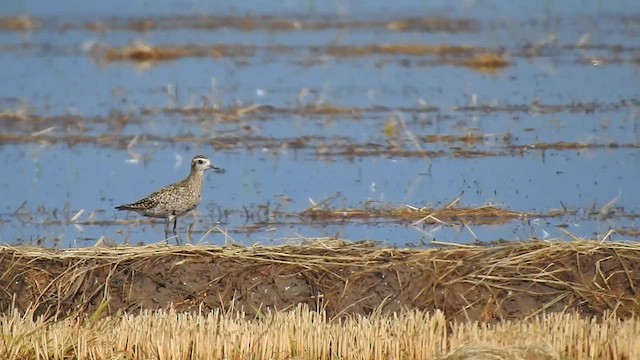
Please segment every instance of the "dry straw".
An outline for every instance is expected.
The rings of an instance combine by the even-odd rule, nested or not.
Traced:
[[[328,205],[340,195],[336,194],[325,199],[317,204],[312,201],[312,206],[304,211],[299,215],[316,220],[330,221],[334,220],[357,219],[394,219],[408,221],[413,221],[414,226],[421,224],[440,224],[453,223],[476,224],[502,224],[518,219],[525,221],[529,219],[559,217],[569,212],[565,210],[555,210],[544,213],[518,212],[490,205],[486,205],[470,208],[460,206],[462,194],[443,207],[438,209],[427,207],[420,208],[408,205],[399,208],[389,207],[373,207],[367,206],[363,209],[332,209]],[[420,144],[415,144],[421,152]]]
[[[391,315],[357,316],[331,321],[324,314],[299,306],[287,312],[266,312],[262,318],[253,318],[239,312],[217,310],[205,313],[179,313],[173,310],[145,311],[137,315],[125,314],[97,320],[85,317],[74,317],[56,321],[20,315],[18,311],[0,317],[0,329],[3,335],[0,344],[0,358],[5,359],[275,359],[438,359],[444,360],[589,359],[640,359],[640,345],[636,342],[640,327],[640,321],[611,318],[601,322],[571,314],[553,314],[537,316],[529,320],[491,324],[470,322],[450,324],[442,312],[430,313],[411,311]]]
[[[601,316],[608,311],[614,316],[627,317],[636,315],[640,309],[636,286],[640,281],[640,244],[633,243],[537,241],[503,244],[492,247],[459,245],[427,250],[381,248],[369,243],[347,243],[343,241],[330,240],[298,245],[219,248],[212,246],[175,247],[158,245],[140,247],[71,249],[60,251],[21,247],[0,247],[0,311],[14,307],[22,311],[32,308],[35,314],[54,318],[75,313],[93,313],[103,305],[105,314],[114,314],[121,310],[164,309],[172,307],[180,311],[227,309],[233,305],[251,315],[259,315],[268,309],[281,310],[303,303],[314,309],[323,309],[331,319],[353,314],[394,313],[415,309],[425,311],[442,310],[450,320],[492,322],[530,317],[547,312],[576,311],[587,316]]]

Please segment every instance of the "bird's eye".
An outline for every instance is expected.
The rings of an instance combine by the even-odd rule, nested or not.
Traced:
[[[202,160],[198,160],[197,162],[198,164],[202,164],[205,162]]]

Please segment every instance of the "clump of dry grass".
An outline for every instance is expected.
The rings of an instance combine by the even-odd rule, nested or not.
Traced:
[[[176,45],[154,46],[137,41],[125,47],[115,48],[117,47],[108,48],[103,51],[98,53],[101,59],[109,62],[118,61],[124,61],[147,62],[174,60],[178,58],[189,57],[212,57],[216,58],[225,57],[248,56],[253,56],[255,52],[255,47],[247,46],[218,44],[206,46],[198,45]]]
[[[544,213],[521,212],[505,209],[490,205],[485,205],[471,208],[459,206],[460,197],[441,208],[437,209],[429,207],[418,207],[407,205],[398,208],[388,207],[372,207],[360,209],[349,208],[343,209],[332,209],[326,205],[334,198],[330,198],[312,206],[299,214],[304,218],[309,218],[315,220],[324,221],[354,219],[389,219],[409,221],[416,221],[416,223],[433,224],[441,224],[454,221],[462,221],[467,224],[501,224],[517,219],[558,217],[566,214],[566,210],[555,210]]]
[[[475,31],[478,29],[478,25],[476,21],[468,19],[452,19],[440,17],[434,17],[430,18],[411,18],[392,21],[386,24],[386,28],[391,31],[444,31],[452,33],[471,31]]]
[[[180,313],[173,310],[145,311],[136,315],[126,313],[100,319],[83,316],[66,318],[58,321],[48,321],[30,314],[21,315],[17,312],[0,316],[0,329],[3,335],[0,341],[0,356],[4,359],[113,359],[117,358],[132,359],[368,359],[512,360],[533,359],[634,359],[640,357],[640,347],[636,341],[640,326],[638,319],[624,320],[608,317],[603,321],[588,319],[572,314],[552,314],[515,322],[502,322],[491,325],[470,322],[450,323],[442,312],[429,313],[417,311],[408,311],[387,315],[378,314],[368,317],[356,316],[333,322],[322,312],[312,311],[300,305],[287,312],[266,312],[259,318],[250,317],[239,311],[216,311],[196,313]]]
[[[473,224],[495,224],[508,222],[514,219],[520,219],[530,217],[549,217],[560,216],[563,212],[552,212],[547,214],[520,212],[503,209],[488,205],[472,208],[462,208],[464,207],[435,209],[431,208],[422,208],[410,207],[374,209],[318,209],[314,208],[305,210],[301,215],[316,220],[372,219],[377,218],[408,220],[420,220],[424,219],[424,223],[437,224],[446,221],[451,221],[464,220],[468,223]]]
[[[546,342],[536,342],[524,345],[500,346],[494,346],[486,344],[480,345],[473,345],[463,346],[457,349],[446,356],[443,357],[439,360],[560,360],[559,352]]]
[[[486,134],[475,134],[453,135],[427,134],[421,137],[422,140],[429,143],[454,143],[459,142],[463,143],[468,146],[482,143],[486,141]]]
[[[41,26],[41,21],[36,18],[31,17],[27,16],[21,16],[19,17],[0,17],[0,30],[5,31],[29,31],[37,29]]]
[[[509,64],[503,58],[485,53],[483,49],[467,46],[442,44],[438,45],[408,44],[376,44],[374,45],[355,46],[349,45],[340,46],[316,47],[310,49],[314,53],[320,53],[338,57],[356,57],[378,55],[435,56],[448,59],[452,58],[457,60],[448,60],[454,63],[474,68],[502,68]],[[126,61],[145,62],[169,60],[184,57],[241,57],[254,56],[257,51],[264,51],[276,55],[296,52],[296,48],[284,46],[273,46],[260,48],[249,46],[225,44],[205,45],[199,44],[154,46],[138,41],[127,46],[108,48],[96,53],[99,59],[107,61]],[[467,60],[458,60],[465,57]]]
[[[476,70],[482,72],[489,73],[493,73],[506,67],[510,65],[510,61],[506,60],[504,56],[491,53],[487,52],[483,52],[465,60],[464,64],[468,67]]]

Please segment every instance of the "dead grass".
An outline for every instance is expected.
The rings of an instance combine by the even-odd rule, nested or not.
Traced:
[[[428,143],[455,143],[460,142],[468,146],[481,144],[486,141],[486,134],[475,134],[453,135],[429,134],[421,137],[422,140]]]
[[[327,315],[336,319],[352,314],[392,313],[412,309],[423,311],[441,310],[451,320],[479,321],[492,323],[501,320],[529,318],[542,313],[576,311],[583,315],[603,317],[607,312],[616,317],[635,317],[640,310],[640,300],[637,296],[637,285],[640,281],[640,243],[603,243],[587,241],[531,241],[523,243],[504,243],[494,247],[459,245],[432,250],[381,248],[369,243],[349,243],[334,240],[317,241],[305,244],[274,247],[223,248],[212,246],[173,247],[164,245],[109,248],[87,248],[56,251],[27,247],[0,247],[0,311],[6,311],[11,307],[52,318],[95,311],[106,303],[105,314],[115,314],[123,310],[134,311],[173,308],[180,311],[228,309],[234,304],[253,316],[261,314],[268,309],[285,309],[300,304],[324,309]]]
[[[475,112],[496,113],[517,113],[521,112],[525,113],[542,114],[566,112],[567,113],[584,113],[589,114],[598,112],[614,112],[623,109],[640,105],[640,101],[635,99],[626,99],[615,102],[603,103],[595,101],[591,102],[574,102],[563,104],[543,104],[536,101],[530,104],[498,105],[480,105],[456,106],[452,108],[455,111],[466,112],[470,111]]]
[[[94,53],[98,59],[109,62],[118,61],[150,62],[172,60],[185,57],[212,57],[216,58],[231,57],[247,57],[254,56],[258,50],[277,55],[285,53],[292,53],[300,49],[284,46],[258,47],[232,44],[203,45],[199,44],[153,46],[139,41],[124,47],[113,47]],[[394,44],[383,44],[381,45],[313,47],[311,51],[318,54],[327,54],[338,57],[356,57],[378,55],[436,56],[440,57],[469,58],[455,62],[473,68],[489,68],[496,69],[506,67],[509,63],[496,56],[490,58],[484,50],[467,46],[451,45]]]
[[[510,62],[506,60],[504,56],[491,53],[487,52],[483,52],[467,59],[463,62],[465,66],[484,73],[494,73],[501,70],[510,65]]]
[[[326,49],[327,53],[334,56],[345,57],[353,57],[368,56],[377,54],[396,55],[423,56],[429,55],[434,56],[469,56],[478,50],[468,46],[446,45],[432,45],[410,44],[383,44],[381,45],[351,46],[346,45],[342,46],[331,46]],[[315,51],[323,50],[319,48]]]
[[[500,224],[509,222],[515,219],[546,218],[557,217],[568,214],[567,210],[556,210],[545,213],[519,212],[488,205],[472,208],[460,207],[459,198],[439,209],[424,207],[420,208],[408,205],[397,208],[390,207],[355,209],[330,209],[324,201],[307,209],[300,214],[304,218],[308,218],[315,221],[323,221],[357,219],[390,219],[408,221],[415,221],[427,224],[441,224],[460,221],[469,224]]]
[[[631,147],[626,144],[622,145],[612,142],[605,144],[592,144],[581,142],[566,142],[562,142],[548,143],[539,143],[523,146],[511,146],[515,149],[546,150],[575,150],[592,149],[596,149],[607,148],[614,149],[622,147]]]
[[[177,16],[130,19],[115,18],[108,21],[91,22],[78,25],[66,24],[65,29],[78,27],[92,31],[125,30],[143,32],[148,31],[161,30],[198,29],[210,30],[225,29],[235,29],[246,32],[253,31],[276,31],[283,32],[305,30],[311,30],[316,31],[338,29],[386,29],[391,31],[434,32],[434,31],[456,33],[474,31],[479,29],[479,22],[469,19],[452,19],[441,17],[401,18],[391,21],[359,20],[328,17],[323,19],[281,17],[269,16],[253,16],[248,14],[243,16],[218,16],[214,15],[200,16]]]
[[[620,229],[615,229],[615,233],[616,233],[622,236],[629,237],[639,237],[640,235],[640,230],[636,229],[624,228],[618,228]]]
[[[27,16],[22,16],[18,17],[0,17],[0,31],[30,31],[38,29],[41,25],[41,21],[37,19]]]
[[[134,42],[133,44],[119,48],[109,48],[104,51],[99,53],[101,59],[109,62],[118,61],[125,61],[146,62],[174,60],[178,58],[189,57],[208,57],[219,58],[223,57],[254,56],[256,48],[251,46],[231,45],[220,44],[207,46],[193,45],[177,45],[153,46],[140,42]]]
[[[393,144],[386,142],[377,143],[371,142],[357,144],[342,136],[329,137],[315,135],[287,138],[250,134],[242,131],[224,134],[211,138],[188,134],[168,137],[164,136],[148,135],[139,136],[139,141],[167,144],[205,144],[213,146],[218,150],[225,149],[267,149],[271,150],[306,149],[320,158],[343,157],[349,159],[360,157],[374,157],[378,156],[408,158],[434,158],[451,156],[458,158],[496,157],[503,156],[524,156],[535,150],[543,153],[548,150],[564,151],[575,150],[628,149],[639,149],[640,145],[634,143],[620,144],[616,143],[600,144],[573,143],[569,142],[547,144],[511,145],[507,144],[502,147],[485,147],[489,150],[473,148],[481,138],[470,136],[427,136],[419,139],[426,142],[438,141],[451,146],[436,150],[410,149],[407,145],[414,144],[406,140],[391,139]],[[115,134],[91,135],[85,133],[86,128],[79,130],[80,134],[70,134],[63,131],[70,129],[61,122],[32,133],[0,133],[0,144],[25,144],[34,143],[43,145],[62,144],[72,145],[83,144],[91,144],[103,147],[124,149],[131,143],[132,137]],[[289,112],[310,116],[329,116],[354,118],[363,117],[358,111],[346,108],[322,107]],[[213,111],[209,112],[223,121],[234,121],[248,115],[239,111]],[[265,113],[250,108],[251,118],[264,117]],[[395,212],[372,214],[368,217],[386,216]],[[181,112],[195,114],[197,110],[191,111],[182,108]],[[40,124],[34,123],[23,127],[37,128]],[[15,115],[0,114],[0,118],[8,118]],[[465,148],[453,142],[460,142]],[[390,135],[385,128],[385,135]],[[413,212],[416,217],[420,212]]]
[[[127,313],[100,319],[90,316],[69,317],[56,322],[14,312],[0,316],[0,329],[3,335],[0,341],[0,357],[7,360],[22,359],[296,359],[404,359],[485,360],[634,359],[640,357],[640,346],[637,342],[640,323],[637,319],[623,320],[608,318],[602,322],[569,314],[555,314],[535,317],[527,320],[484,325],[469,322],[450,323],[442,312],[428,313],[417,311],[407,311],[392,315],[357,316],[331,322],[322,312],[310,311],[301,305],[287,312],[266,312],[257,319],[235,311],[222,312],[180,313],[173,310],[145,311],[137,315]]]
[[[431,17],[429,18],[419,18],[401,19],[390,22],[386,24],[386,29],[393,31],[445,31],[451,33],[477,31],[479,27],[477,22],[467,19],[451,19],[439,17]]]

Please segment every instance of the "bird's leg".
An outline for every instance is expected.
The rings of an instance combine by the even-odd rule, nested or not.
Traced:
[[[177,218],[175,215],[171,215],[166,218],[165,229],[165,236],[168,240],[171,237],[175,237],[177,246],[178,245],[180,245],[180,240],[176,230],[177,222]],[[171,233],[173,235],[170,235],[169,229],[172,222],[173,222],[173,225]]]
[[[170,234],[176,235],[176,217],[173,215],[169,215],[165,220],[165,237],[168,238],[172,236]],[[170,226],[173,221],[173,228],[171,232],[170,230]]]
[[[168,239],[170,236],[169,237],[169,232],[170,218],[166,218],[165,221],[164,227],[165,237],[166,238]]]

